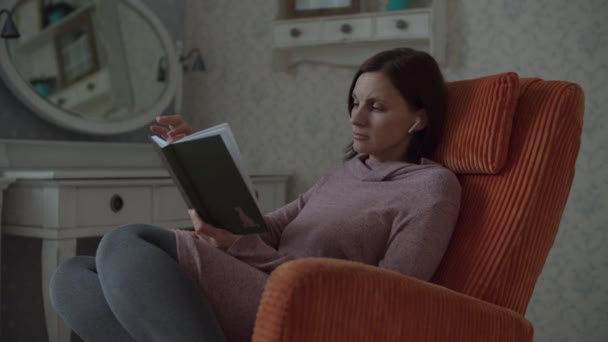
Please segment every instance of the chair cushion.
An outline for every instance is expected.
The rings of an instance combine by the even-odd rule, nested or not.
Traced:
[[[513,119],[519,95],[519,79],[517,73],[509,72],[475,79],[451,82],[447,82],[448,96],[448,107],[442,139],[432,158],[457,173],[464,174],[497,174],[505,164],[507,159]]]

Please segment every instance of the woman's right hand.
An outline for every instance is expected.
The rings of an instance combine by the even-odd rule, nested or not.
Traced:
[[[189,209],[188,212],[191,218],[195,232],[193,233],[193,237],[204,240],[212,246],[222,250],[227,250],[242,236],[233,234],[224,229],[220,229],[203,221],[203,220],[194,209]]]
[[[180,139],[193,133],[192,127],[178,114],[174,115],[156,117],[156,122],[161,125],[151,125],[150,130],[154,133],[160,136],[164,139],[169,143],[172,143]]]

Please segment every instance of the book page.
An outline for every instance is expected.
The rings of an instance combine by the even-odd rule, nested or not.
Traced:
[[[221,134],[226,129],[230,130],[230,126],[226,123],[222,123],[224,124],[217,125],[198,132],[192,134],[175,142],[176,143],[177,143],[194,140],[210,136],[217,135]]]
[[[162,148],[168,145],[168,143],[164,140],[161,138],[157,136],[150,136],[151,139]]]

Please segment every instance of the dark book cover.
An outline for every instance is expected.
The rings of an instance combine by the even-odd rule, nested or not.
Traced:
[[[209,136],[181,142],[180,141],[161,147],[153,139],[153,144],[160,155],[189,208],[193,208],[205,222],[239,235],[254,233],[260,233],[268,231],[259,208],[220,134]]]

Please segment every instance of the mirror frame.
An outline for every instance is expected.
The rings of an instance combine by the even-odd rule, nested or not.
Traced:
[[[119,134],[135,130],[144,126],[149,123],[166,109],[177,95],[178,86],[181,82],[182,78],[181,70],[176,51],[169,33],[155,13],[139,0],[118,0],[139,13],[158,35],[168,60],[167,86],[158,101],[151,108],[146,108],[144,112],[138,112],[134,117],[119,121],[103,122],[93,121],[75,115],[53,104],[38,94],[28,82],[23,79],[12,62],[9,52],[8,43],[5,39],[0,39],[0,75],[7,85],[19,100],[40,117],[64,128],[90,134],[103,135]],[[12,11],[16,6],[18,0],[0,1]]]

